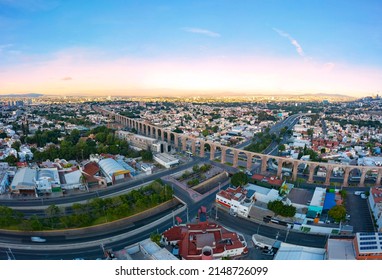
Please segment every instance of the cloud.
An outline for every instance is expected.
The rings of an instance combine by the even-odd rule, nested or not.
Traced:
[[[60,80],[67,81],[73,80],[73,78],[71,77],[65,77]]]
[[[298,41],[294,39],[291,35],[283,31],[276,28],[274,28],[272,29],[280,35],[280,36],[288,38],[291,44],[295,46],[297,53],[302,57],[306,57],[306,56],[301,46],[298,42]]]
[[[3,44],[5,45],[0,45],[0,52],[1,52],[12,47],[14,45],[10,44]]]
[[[208,30],[204,29],[196,28],[183,28],[182,30],[187,32],[192,33],[200,34],[211,37],[221,37],[221,34]]]

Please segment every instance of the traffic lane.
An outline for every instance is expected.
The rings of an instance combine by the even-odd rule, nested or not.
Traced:
[[[227,213],[221,209],[218,213],[218,221],[229,228],[234,230],[238,232],[244,233],[250,235],[257,233],[257,232],[261,235],[271,238],[275,239],[278,234],[278,240],[283,241],[287,240],[287,244],[288,243],[305,246],[321,248],[325,246],[327,240],[327,236],[323,235],[308,234],[291,231],[289,231],[285,228],[277,228],[269,226],[265,223],[258,223],[241,218],[232,216]]]

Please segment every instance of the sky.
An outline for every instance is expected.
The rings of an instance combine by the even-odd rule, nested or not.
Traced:
[[[160,1],[156,0],[134,1],[130,0],[90,1],[66,0],[0,0],[0,94],[25,93],[33,92],[54,95],[183,95],[206,94],[216,95],[233,93],[246,95],[265,94],[340,94],[355,96],[382,94],[382,1],[378,0],[263,0],[238,1],[226,0]]]

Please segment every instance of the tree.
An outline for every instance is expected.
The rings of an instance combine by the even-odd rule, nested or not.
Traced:
[[[246,174],[242,172],[237,172],[239,173],[234,174],[231,179],[231,184],[237,187],[239,186],[243,186],[247,184],[249,180]]]
[[[200,169],[199,165],[195,164],[197,165],[194,165],[192,169],[195,173],[199,171]]]
[[[21,142],[20,141],[16,141],[10,146],[17,151],[19,151],[21,144]]]
[[[156,243],[159,247],[160,246],[161,236],[161,234],[154,232],[152,233],[151,233],[150,237],[151,241]]]
[[[284,150],[286,149],[284,144],[280,144],[278,148],[280,152],[286,151]]]
[[[336,222],[339,222],[345,219],[346,215],[346,208],[344,206],[340,205],[337,205],[333,207],[328,211],[328,215],[333,218]]]
[[[6,162],[10,165],[12,166],[16,165],[17,161],[18,161],[16,157],[14,155],[10,155],[8,156],[3,160]]]
[[[53,229],[55,225],[58,221],[59,219],[58,217],[60,213],[61,212],[59,207],[53,204],[49,206],[49,207],[45,209],[45,213],[50,222],[51,228]]]
[[[144,161],[153,161],[153,153],[150,151],[145,150],[141,152],[142,160]]]
[[[270,201],[267,206],[269,210],[273,211],[276,215],[280,215],[286,217],[293,217],[296,213],[296,209],[294,206],[290,205],[284,205],[282,201],[276,200],[274,201]]]
[[[307,133],[310,138],[314,137],[313,136],[314,130],[311,128],[307,130]]]
[[[321,148],[320,152],[321,154],[325,154],[326,152],[326,148]]]
[[[205,128],[202,132],[202,135],[205,137],[209,135],[209,131],[206,129]]]

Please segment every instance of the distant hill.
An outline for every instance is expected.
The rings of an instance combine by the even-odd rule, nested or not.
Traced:
[[[34,93],[27,93],[23,94],[10,94],[0,95],[0,97],[11,98],[15,97],[16,98],[35,98],[39,97],[44,96],[44,94]]]

